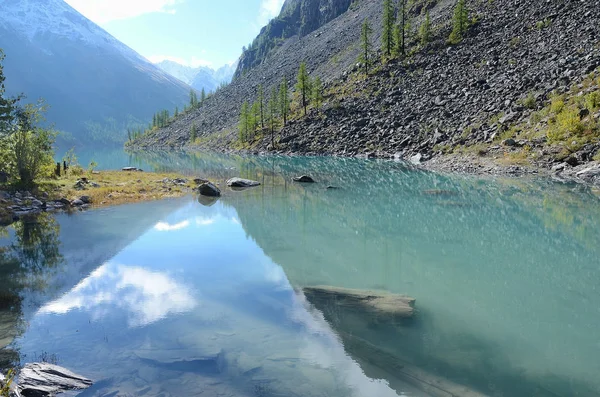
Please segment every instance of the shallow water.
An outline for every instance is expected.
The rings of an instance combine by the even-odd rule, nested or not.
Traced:
[[[213,154],[175,155],[156,153],[127,157],[119,153],[95,160],[107,169],[129,165],[214,178],[222,184],[226,178],[239,175],[262,181],[262,187],[239,192],[227,191],[219,202],[198,202],[195,197],[58,216],[11,228],[3,239],[2,276],[5,291],[19,296],[17,303],[0,305],[0,341],[12,341],[0,361],[55,361],[97,381],[83,396],[127,395],[336,396],[438,396],[440,390],[423,391],[423,384],[411,380],[406,371],[419,371],[425,381],[435,376],[489,396],[598,396],[600,391],[600,203],[597,193],[581,186],[559,184],[544,180],[509,180],[439,175],[411,170],[399,163],[323,158],[242,157]],[[416,317],[409,322],[374,322],[361,311],[307,299],[301,288],[316,285],[382,290],[416,297]],[[290,183],[292,175],[311,174],[319,183],[311,186]],[[43,249],[32,250],[27,241],[40,243]]]

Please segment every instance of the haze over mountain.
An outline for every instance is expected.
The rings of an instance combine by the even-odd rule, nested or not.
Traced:
[[[6,54],[5,69],[7,92],[12,95],[27,94],[29,103],[43,97],[50,107],[46,116],[49,123],[62,132],[59,142],[72,144],[77,143],[121,143],[125,141],[127,127],[146,125],[158,109],[173,109],[188,102],[190,86],[164,72],[82,15],[62,0],[0,0],[0,46]]]
[[[159,68],[194,88],[200,92],[203,88],[207,93],[214,92],[221,84],[228,84],[232,79],[237,68],[238,62],[225,65],[215,70],[209,67],[204,66],[194,67],[183,65],[171,60],[165,60],[155,64]]]

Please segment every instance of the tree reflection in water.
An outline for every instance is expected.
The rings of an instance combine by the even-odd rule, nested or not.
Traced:
[[[2,228],[0,232],[0,241],[5,240],[0,249],[0,370],[18,365],[19,359],[19,353],[10,347],[13,339],[25,331],[25,322],[23,314],[25,296],[46,291],[48,287],[48,278],[55,273],[64,261],[60,252],[59,225],[51,214],[41,214],[37,216],[25,218],[9,227]]]

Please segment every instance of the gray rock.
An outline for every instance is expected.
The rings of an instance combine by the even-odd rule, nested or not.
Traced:
[[[502,143],[506,146],[513,147],[517,145],[517,143],[514,139],[510,138],[508,139],[507,139]]]
[[[87,196],[83,195],[85,196],[82,196],[78,199],[84,204],[90,204],[91,202],[91,197]]]
[[[195,184],[200,185],[206,183],[210,182],[209,181],[205,179],[201,178],[195,178],[194,181]]]
[[[31,397],[53,397],[60,393],[72,390],[81,390],[90,387],[94,382],[80,375],[74,373],[64,368],[55,365],[43,363],[34,363],[32,364],[26,364],[19,374],[17,391],[24,396]]]
[[[294,182],[305,183],[315,183],[315,181],[312,177],[305,175],[301,175],[303,176],[295,177],[293,179]]]
[[[243,188],[259,186],[260,184],[259,182],[251,180],[240,178],[234,177],[236,178],[232,178],[227,181],[227,185],[230,187],[234,187]]]
[[[62,199],[56,200],[56,202],[61,204],[65,206],[70,206],[71,204],[71,203],[68,199],[64,198],[60,198]]]
[[[579,178],[586,179],[590,179],[598,177],[600,177],[600,165],[596,165],[585,169],[581,171],[577,172],[577,174],[576,174]]]
[[[554,172],[560,172],[564,170],[566,168],[567,164],[565,163],[559,163],[561,164],[554,165],[551,170]]]
[[[78,207],[82,206],[83,204],[84,206],[84,202],[80,199],[76,199],[71,202],[71,206]]]
[[[221,195],[221,191],[215,185],[210,182],[208,182],[199,186],[198,190],[201,195],[211,197],[220,197]]]
[[[410,158],[410,162],[414,165],[420,165],[423,157],[420,153],[418,153]]]

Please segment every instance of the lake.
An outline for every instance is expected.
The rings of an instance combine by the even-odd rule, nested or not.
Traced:
[[[514,179],[444,175],[411,169],[400,162],[334,158],[236,156],[213,153],[144,153],[129,155],[120,152],[80,155],[82,165],[93,159],[104,169],[131,166],[210,178],[224,186],[227,178],[240,176],[260,181],[262,186],[238,192],[223,188],[223,197],[217,202],[196,196],[25,220],[5,230],[0,242],[0,363],[4,367],[36,361],[53,362],[95,380],[95,385],[80,396],[449,396],[448,390],[460,390],[459,396],[600,396],[600,195],[588,187],[539,179]],[[315,299],[302,288],[320,285],[401,294],[416,298],[414,318],[402,321],[376,321],[357,308]],[[308,173],[319,183],[309,185],[293,183],[291,177]]]

